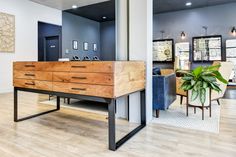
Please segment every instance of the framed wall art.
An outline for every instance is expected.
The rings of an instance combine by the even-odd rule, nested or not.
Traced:
[[[176,64],[176,69],[185,70],[189,70],[190,68],[190,43],[188,42],[179,42],[181,43],[176,43],[175,46],[175,61],[177,65]]]
[[[97,50],[97,44],[95,42],[93,45],[93,51],[96,52]]]
[[[78,41],[77,40],[73,40],[72,42],[72,46],[73,50],[78,50]]]
[[[0,12],[0,52],[5,52],[14,53],[15,51],[15,16],[13,15],[8,14]]]
[[[193,51],[192,49],[193,55],[193,61],[196,62],[202,62],[217,61],[221,61],[222,59],[222,36],[220,35],[217,35],[213,36],[209,36],[193,37]]]
[[[160,40],[154,40],[153,43],[153,61],[156,62],[174,62],[174,40],[172,39],[164,39]]]
[[[89,50],[89,46],[88,42],[84,42],[83,45],[83,47],[84,51],[88,51]]]

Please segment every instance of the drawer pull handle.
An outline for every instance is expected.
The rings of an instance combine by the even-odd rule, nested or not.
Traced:
[[[70,88],[73,90],[86,91],[86,88]]]
[[[35,67],[35,65],[25,65],[25,67]]]
[[[35,74],[25,74],[25,76],[35,76]]]
[[[84,80],[88,78],[86,77],[72,77],[72,79],[77,79]]]
[[[86,66],[70,66],[73,68],[86,68]]]
[[[25,83],[25,85],[35,85],[35,83]]]

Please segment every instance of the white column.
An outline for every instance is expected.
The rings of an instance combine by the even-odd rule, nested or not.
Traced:
[[[129,56],[130,60],[142,60],[146,62],[146,114],[147,122],[150,122],[152,119],[152,49],[153,19],[153,0],[128,0],[130,1],[129,6],[129,32],[130,38],[129,43]],[[137,105],[141,103],[140,102],[139,94],[134,94],[130,96],[130,109],[129,107],[130,113],[130,121],[133,122],[139,122],[140,120],[140,105]]]
[[[127,32],[128,34],[127,21],[127,0],[116,0],[116,60],[127,60],[128,58],[128,54],[127,49],[128,51],[127,42]],[[127,97],[122,97],[124,98],[119,98],[116,103],[117,104],[116,107],[117,111],[116,115],[117,117],[126,118],[128,117],[128,105]]]

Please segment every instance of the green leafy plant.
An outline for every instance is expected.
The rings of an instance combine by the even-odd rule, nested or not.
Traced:
[[[189,72],[183,71],[177,71],[180,73],[184,74],[184,77],[182,77],[183,82],[181,86],[181,89],[186,90],[184,91],[192,90],[191,100],[194,101],[199,97],[200,98],[200,102],[204,104],[206,100],[206,89],[208,88],[215,91],[220,92],[221,90],[219,87],[218,83],[217,85],[217,80],[218,80],[223,83],[228,84],[228,81],[224,79],[218,70],[219,69],[221,65],[219,64],[220,65],[212,66],[205,66],[207,67],[200,66]]]

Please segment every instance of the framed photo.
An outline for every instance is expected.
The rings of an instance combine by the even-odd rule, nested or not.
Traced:
[[[229,58],[236,58],[236,39],[230,39],[226,40],[226,57]]]
[[[174,62],[174,40],[172,39],[165,39],[161,40],[154,40],[153,43],[153,61],[156,62]]]
[[[83,46],[84,51],[88,51],[89,49],[89,45],[86,41],[85,43],[84,41]]]
[[[193,51],[192,49],[193,55],[193,61],[196,62],[202,62],[217,61],[221,61],[222,59],[222,36],[220,35],[216,35],[212,36],[209,36],[193,37]]]
[[[93,51],[96,52],[97,50],[97,44],[95,42],[93,45]]]
[[[72,46],[73,50],[78,50],[78,41],[77,40],[73,40],[72,42]]]

